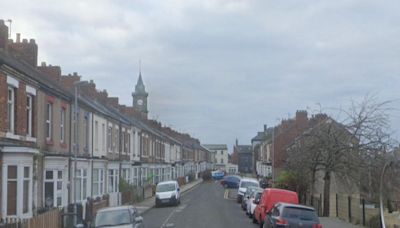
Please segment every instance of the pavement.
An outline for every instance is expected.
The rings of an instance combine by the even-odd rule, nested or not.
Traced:
[[[337,218],[327,217],[320,217],[320,221],[323,227],[330,228],[363,228],[363,226],[354,225],[341,220]]]
[[[146,212],[154,207],[155,207],[155,196],[154,196],[141,201],[143,202],[135,203],[134,205],[138,210],[141,215],[142,215]],[[203,181],[200,177],[199,179],[189,183],[180,187],[181,191],[182,194],[188,191],[198,185],[202,183]]]

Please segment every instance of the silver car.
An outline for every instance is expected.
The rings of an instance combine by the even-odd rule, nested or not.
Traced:
[[[136,208],[132,206],[120,206],[118,207],[110,207],[99,210],[96,214],[95,221],[94,225],[92,227],[98,228],[102,227],[123,228],[144,228],[143,219],[139,214]]]

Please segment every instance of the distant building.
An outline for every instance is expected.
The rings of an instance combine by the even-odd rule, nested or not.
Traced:
[[[271,163],[268,159],[267,161],[267,156],[265,152],[264,142],[268,141],[266,140],[272,138],[272,134],[273,128],[267,128],[267,125],[264,125],[264,128],[262,132],[258,132],[256,136],[252,138],[251,143],[252,143],[253,163],[253,171],[258,175],[266,177],[272,175],[272,170]]]
[[[241,173],[252,173],[253,171],[253,161],[252,146],[250,145],[238,145],[238,140],[236,140],[236,143],[234,147],[234,154],[237,154],[238,164],[238,172]]]
[[[226,170],[226,166],[228,165],[228,152],[227,145],[225,144],[204,144],[203,146],[213,153],[215,157],[215,163],[214,167],[217,168],[221,168],[225,170]]]

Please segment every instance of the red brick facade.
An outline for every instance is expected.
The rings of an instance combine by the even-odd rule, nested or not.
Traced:
[[[287,120],[283,120],[280,125],[276,126],[274,129],[275,133],[275,137],[273,142],[273,146],[274,156],[273,155],[274,163],[274,168],[278,169],[283,168],[287,157],[286,152],[286,147],[290,145],[294,140],[294,139],[308,128],[309,122],[306,111],[296,111],[296,117],[292,119]]]

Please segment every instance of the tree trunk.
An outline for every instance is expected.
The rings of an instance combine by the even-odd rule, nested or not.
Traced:
[[[331,177],[331,173],[328,171],[325,172],[324,182],[324,186],[323,203],[323,216],[329,217],[330,203],[330,189]]]

